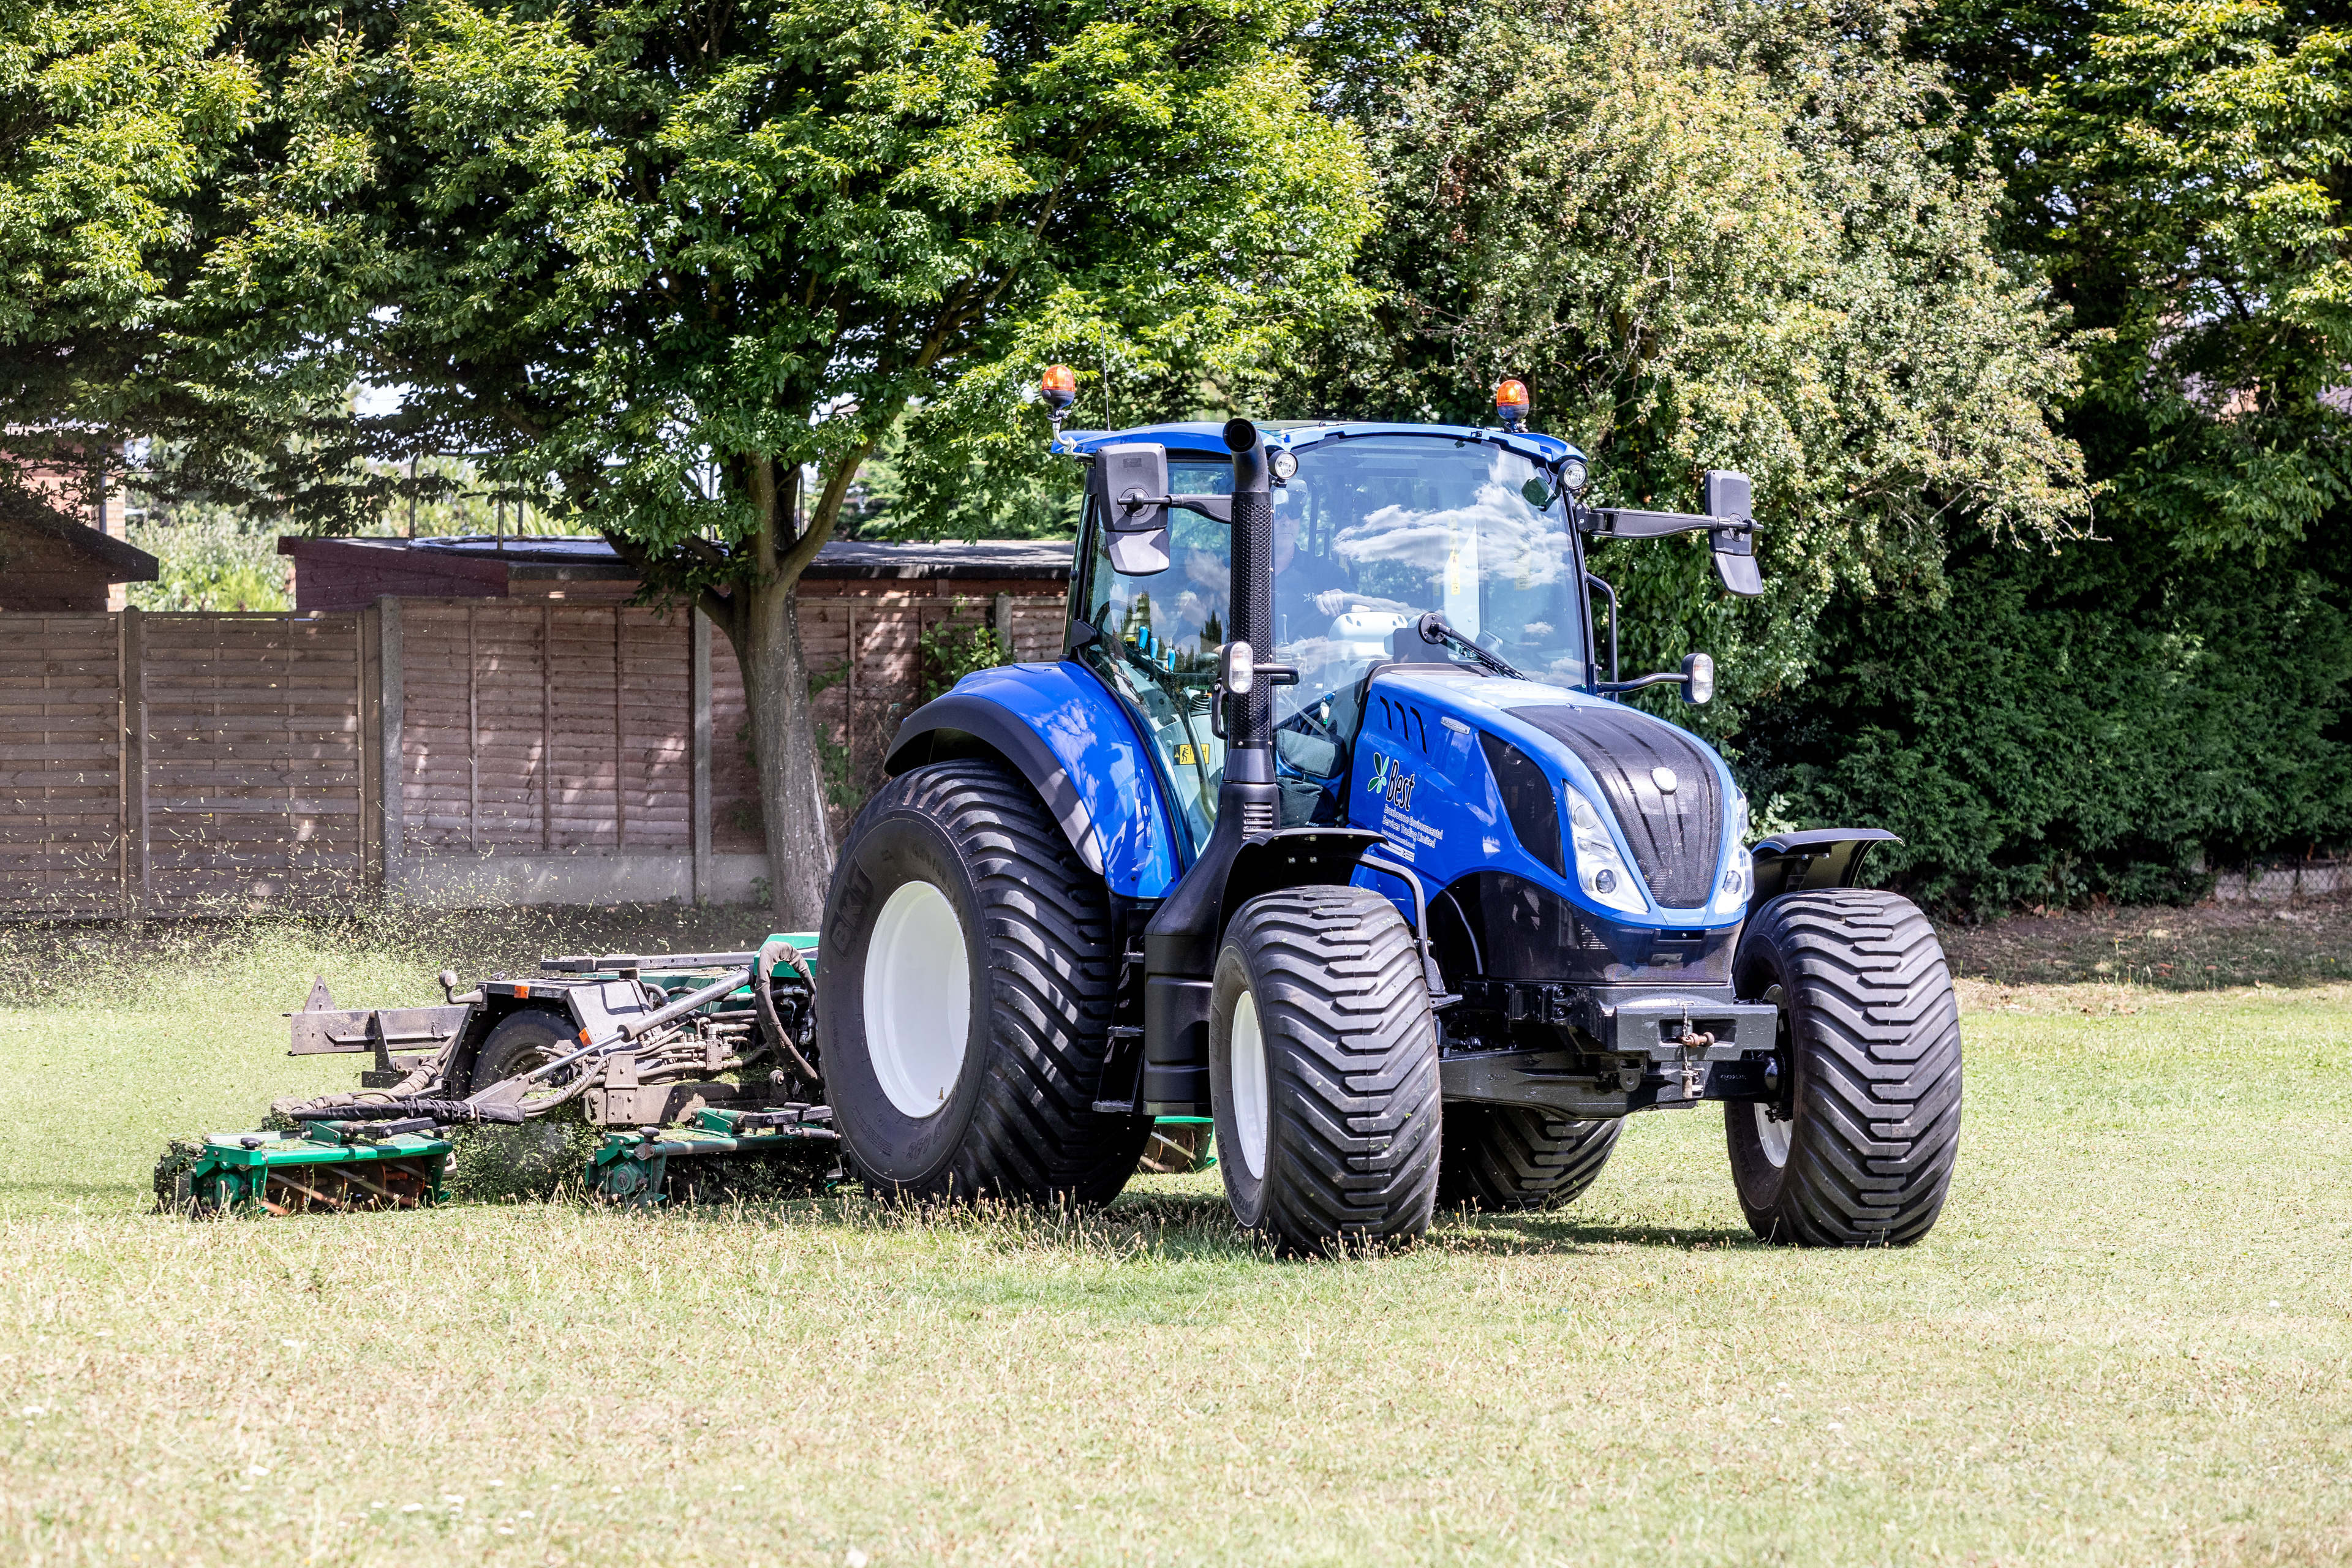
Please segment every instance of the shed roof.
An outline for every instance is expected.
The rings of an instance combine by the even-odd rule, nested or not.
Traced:
[[[0,611],[85,613],[109,610],[115,584],[155,581],[160,574],[157,558],[21,489],[0,487]]]
[[[364,552],[388,563],[397,559],[463,569],[470,563],[503,569],[509,581],[552,579],[635,581],[638,574],[604,539],[592,536],[511,537],[463,535],[418,538],[367,537],[329,541],[289,537],[279,539],[280,554],[318,552],[323,545],[336,553]],[[893,542],[843,541],[824,545],[806,575],[817,579],[1036,579],[1061,582],[1068,577],[1074,552],[1070,541]]]
[[[156,557],[46,503],[39,497],[9,487],[0,486],[0,532],[16,539],[37,539],[60,548],[105,583],[157,581],[160,564]]]

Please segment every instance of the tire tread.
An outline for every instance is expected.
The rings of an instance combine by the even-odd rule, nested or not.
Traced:
[[[1148,1135],[1150,1119],[1095,1112],[1091,1100],[1108,1047],[1117,979],[1107,887],[1084,865],[1027,783],[999,763],[967,759],[932,764],[891,780],[860,815],[859,826],[876,814],[900,811],[926,816],[942,831],[966,862],[982,906],[979,949],[985,954],[992,1014],[991,1062],[968,1132],[945,1170],[919,1192],[867,1181],[877,1194],[1099,1206],[1123,1189]]]
[[[1360,1242],[1415,1236],[1426,1229],[1434,1207],[1440,1151],[1440,1104],[1434,1031],[1418,947],[1392,904],[1375,892],[1345,885],[1290,889],[1250,900],[1234,920],[1226,942],[1255,952],[1270,1076],[1278,1100],[1287,1086],[1297,1096],[1274,1146],[1260,1226],[1290,1250],[1324,1250],[1336,1240]]]
[[[1924,914],[1899,894],[1841,888],[1789,894],[1769,903],[1743,934],[1738,969],[1744,994],[1759,994],[1776,968],[1789,1005],[1810,1027],[1797,1046],[1798,1129],[1777,1200],[1761,1209],[1741,1200],[1759,1236],[1815,1246],[1906,1245],[1927,1235],[1939,1216],[1956,1161],[1960,1124],[1962,1067],[1958,1006],[1941,947]]]

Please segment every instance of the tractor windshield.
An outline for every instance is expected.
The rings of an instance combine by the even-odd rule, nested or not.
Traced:
[[[1274,661],[1298,668],[1299,684],[1275,688],[1277,762],[1286,826],[1341,822],[1349,758],[1361,719],[1366,677],[1376,664],[1398,657],[1392,637],[1433,609],[1459,632],[1535,679],[1572,686],[1585,680],[1582,609],[1573,542],[1543,469],[1499,445],[1444,436],[1385,435],[1328,439],[1301,449],[1297,475],[1273,489]],[[1147,578],[1115,574],[1098,529],[1083,572],[1081,614],[1106,637],[1084,656],[1144,714],[1194,847],[1205,840],[1213,815],[1223,752],[1207,721],[1218,651],[1229,623],[1230,530],[1192,512],[1171,514],[1171,569]],[[1171,452],[1171,488],[1179,494],[1230,491],[1230,461]],[[1465,656],[1423,644],[1409,633],[1404,658],[1468,665]]]
[[[1581,600],[1572,542],[1546,473],[1532,461],[1498,445],[1439,437],[1381,436],[1325,441],[1301,451],[1297,477],[1275,489],[1272,533],[1278,660],[1300,668],[1302,696],[1352,684],[1377,660],[1391,656],[1391,636],[1433,609],[1459,632],[1534,679],[1566,685],[1584,681]],[[1414,647],[1405,657],[1435,657]]]

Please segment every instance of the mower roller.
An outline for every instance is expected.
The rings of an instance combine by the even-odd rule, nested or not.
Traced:
[[[834,1140],[826,1107],[798,1105],[766,1111],[708,1109],[697,1112],[690,1125],[609,1132],[589,1161],[589,1192],[597,1198],[646,1206],[677,1194],[672,1184],[681,1173],[690,1196],[700,1173],[733,1160],[769,1161],[806,1160],[814,1151],[829,1165]],[[684,1173],[672,1172],[671,1161],[686,1162]]]
[[[431,1120],[419,1118],[391,1121],[322,1121],[312,1123],[299,1136],[273,1131],[209,1136],[197,1142],[175,1144],[158,1169],[156,1187],[160,1205],[195,1215],[253,1211],[273,1215],[384,1207],[413,1208],[441,1202],[451,1143],[431,1134]]]

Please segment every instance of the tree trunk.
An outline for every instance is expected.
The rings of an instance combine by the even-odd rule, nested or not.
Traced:
[[[821,921],[834,865],[823,767],[797,614],[797,584],[834,531],[842,501],[872,444],[845,453],[822,485],[804,530],[795,534],[800,470],[766,457],[746,457],[739,467],[761,521],[741,547],[754,569],[735,580],[725,594],[704,590],[702,609],[727,633],[736,654],[744,687],[769,863],[772,913],[782,930],[814,931]]]
[[[773,913],[783,930],[815,930],[827,895],[834,862],[822,764],[797,616],[797,572],[788,581],[780,574],[764,584],[736,585],[738,624],[732,639],[742,673],[769,861]]]

